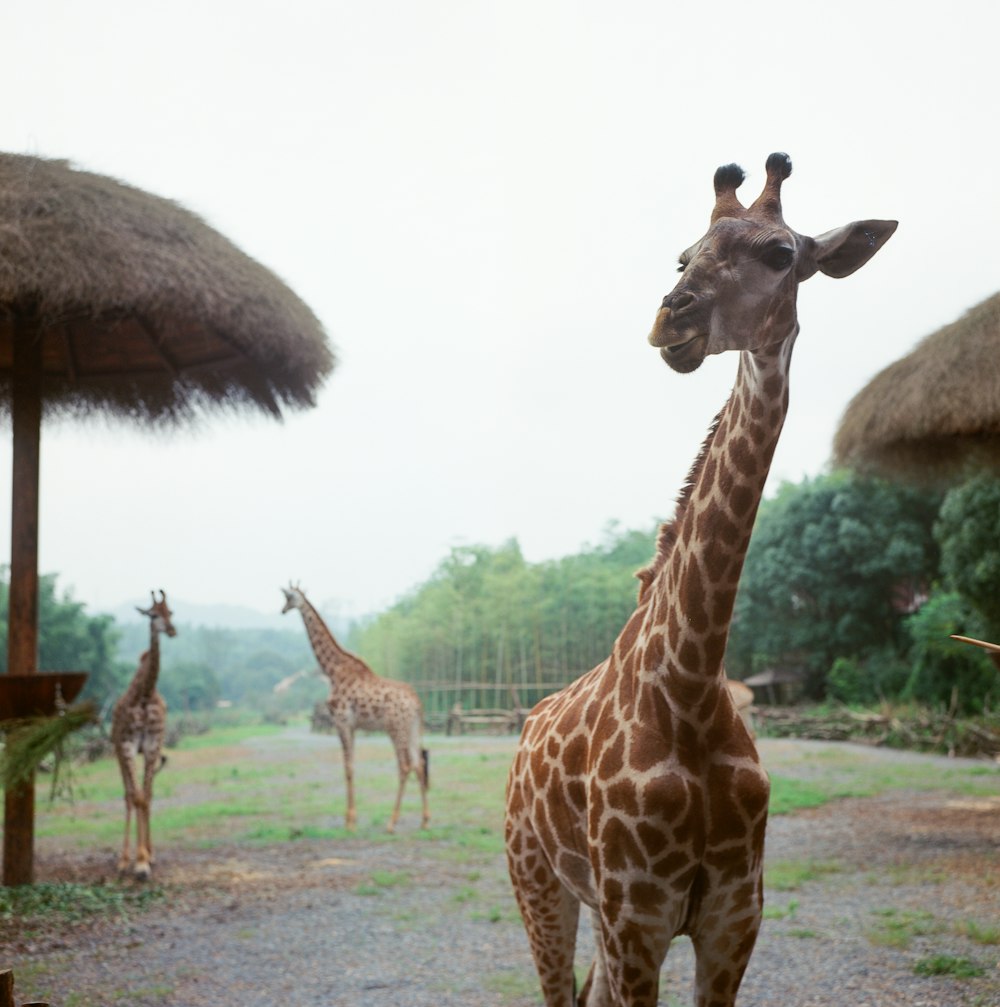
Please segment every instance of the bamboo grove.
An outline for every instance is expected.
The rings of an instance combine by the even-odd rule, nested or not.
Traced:
[[[517,541],[511,540],[498,547],[466,546],[454,547],[429,580],[400,602],[351,634],[352,645],[383,675],[415,683],[430,714],[450,708],[457,700],[467,708],[509,708],[515,696],[525,708],[604,659],[622,626],[634,608],[638,585],[633,575],[653,554],[656,525],[645,531],[623,531],[609,525],[601,543],[571,556],[535,564],[525,561]]]

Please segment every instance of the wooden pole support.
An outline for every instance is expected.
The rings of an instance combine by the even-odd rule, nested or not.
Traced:
[[[8,634],[8,672],[12,674],[31,674],[37,672],[39,471],[42,381],[42,343],[40,327],[34,314],[23,313],[16,317],[13,351],[12,414],[13,442],[11,546]],[[3,884],[10,886],[32,883],[34,842],[34,777],[29,781],[4,793]]]

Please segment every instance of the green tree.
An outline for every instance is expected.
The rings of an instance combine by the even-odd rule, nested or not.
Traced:
[[[168,640],[161,639],[161,667],[158,686],[173,709],[185,709],[184,701],[179,693],[177,703],[169,701],[174,686],[170,683],[177,675],[182,683],[199,667],[209,671],[215,692],[213,700],[224,699],[250,708],[263,709],[277,684],[297,672],[314,668],[315,661],[305,633],[293,623],[286,629],[240,629],[186,625],[175,618],[178,635]],[[132,674],[136,668],[139,656],[149,645],[149,621],[137,621],[122,625],[120,653]],[[202,672],[205,688],[210,686],[208,675]]]
[[[954,702],[959,713],[981,713],[986,708],[995,708],[1000,682],[1000,677],[995,666],[983,650],[949,639],[952,633],[981,639],[983,635],[982,618],[962,595],[954,592],[938,592],[916,613],[907,620],[913,643],[910,654],[910,672],[903,691],[903,697],[927,705],[950,708]]]
[[[941,550],[941,567],[947,581],[981,616],[984,630],[990,640],[1000,642],[1000,479],[984,471],[946,493],[934,531]]]
[[[826,675],[838,657],[860,660],[881,652],[902,657],[909,643],[903,621],[910,604],[937,573],[938,553],[932,532],[939,497],[931,493],[841,471],[795,484],[783,483],[775,497],[761,503],[737,598],[727,658],[729,673],[741,678],[771,663],[794,663],[805,669],[807,690],[815,699],[825,695]]]
[[[117,657],[119,634],[112,617],[105,615],[89,616],[84,604],[75,600],[70,591],[57,592],[57,574],[46,574],[39,578],[38,601],[38,631],[39,667],[44,670],[88,671],[89,675],[83,694],[100,704],[123,685],[130,673],[127,665]],[[9,608],[9,567],[3,565],[0,569],[0,672],[7,672],[7,643]]]
[[[214,708],[220,696],[220,687],[218,679],[210,666],[203,662],[182,661],[173,663],[169,674],[161,674],[158,678],[157,686],[172,712],[206,710]]]
[[[607,657],[614,640],[635,607],[638,584],[633,573],[653,555],[656,529],[628,532],[609,524],[599,545],[588,546],[578,554],[534,564],[526,562],[515,539],[494,548],[481,545],[455,547],[430,579],[390,609],[364,625],[354,627],[350,643],[379,673],[409,681],[447,684],[466,706],[508,705],[511,687],[517,690],[522,703],[531,704],[541,697],[544,684],[570,680]]]

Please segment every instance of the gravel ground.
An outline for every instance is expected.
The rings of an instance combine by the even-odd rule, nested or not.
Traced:
[[[131,920],[90,925],[58,938],[11,936],[0,965],[14,967],[19,1001],[47,997],[54,1007],[99,1004],[189,1007],[251,1003],[369,1007],[527,1007],[540,1003],[527,944],[513,904],[502,856],[471,852],[458,863],[432,841],[415,841],[404,833],[395,840],[299,841],[277,845],[162,852],[156,875],[169,897]],[[814,862],[813,876],[790,891],[768,888],[766,919],[740,993],[739,1006],[792,1005],[810,1007],[1000,1007],[1000,947],[972,940],[962,929],[970,922],[1000,928],[1000,775],[996,796],[971,800],[945,791],[843,800],[808,811],[773,818],[768,831],[768,865],[776,879],[787,862]],[[114,851],[69,855],[46,842],[38,851],[38,880],[97,881],[111,876]],[[660,1003],[668,1007],[689,1003],[693,969],[690,944],[678,940],[665,963]],[[969,979],[914,974],[914,963],[937,953],[975,961],[985,974]],[[880,758],[924,761],[929,771],[952,762],[904,753],[880,752]],[[581,926],[578,961],[588,961],[593,942],[586,921]],[[766,764],[768,746],[817,743],[761,742]]]

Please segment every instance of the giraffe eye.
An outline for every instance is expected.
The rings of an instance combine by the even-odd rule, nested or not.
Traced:
[[[784,245],[779,245],[769,248],[761,257],[761,261],[769,268],[776,271],[780,271],[786,269],[792,264],[794,257],[794,251],[790,246]]]

